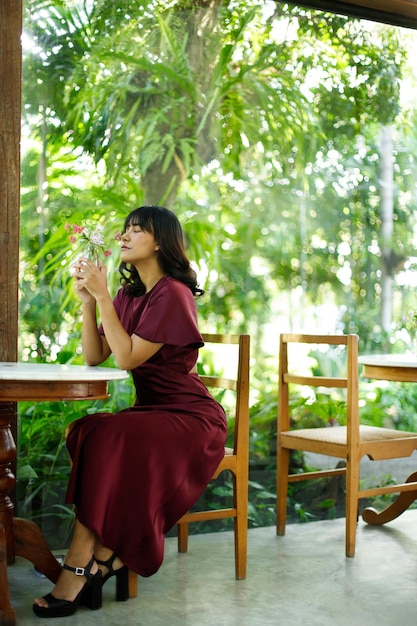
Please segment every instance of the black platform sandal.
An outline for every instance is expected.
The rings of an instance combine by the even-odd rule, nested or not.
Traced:
[[[116,553],[115,553],[106,561],[102,561],[96,558],[96,561],[98,565],[105,567],[109,570],[106,575],[102,576],[101,581],[102,586],[106,583],[108,579],[115,575],[116,578],[116,601],[124,601],[128,600],[129,596],[128,573],[128,568],[125,564],[120,569],[114,570],[113,565],[114,561],[117,557]]]
[[[70,616],[74,614],[80,605],[85,606],[92,610],[100,609],[102,605],[102,581],[101,570],[99,570],[93,575],[91,572],[91,568],[95,561],[94,556],[85,568],[78,567],[74,568],[64,564],[63,568],[72,572],[79,576],[84,576],[88,579],[74,600],[70,601],[56,598],[51,592],[42,598],[49,604],[46,608],[33,603],[33,611],[37,616],[46,618],[63,617]]]

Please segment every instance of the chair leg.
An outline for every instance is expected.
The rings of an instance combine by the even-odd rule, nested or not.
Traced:
[[[277,480],[276,493],[277,491],[276,500],[276,529],[277,535],[285,535],[287,508],[288,486],[289,460],[290,450],[283,448],[279,448],[277,456]]]
[[[234,478],[235,484],[235,506],[237,514],[234,520],[234,534],[235,556],[235,574],[238,581],[246,578],[247,560],[247,544],[248,522],[248,478],[240,476],[239,478]]]
[[[360,460],[347,460],[346,471],[346,518],[345,541],[345,551],[347,557],[354,557],[355,553],[356,533],[358,516],[359,490],[360,466]]]
[[[185,522],[177,523],[177,533],[178,551],[181,553],[186,553],[188,550],[189,523]]]
[[[128,590],[129,592],[128,597],[131,598],[136,598],[138,594],[138,574],[135,572],[129,569],[128,574]]]

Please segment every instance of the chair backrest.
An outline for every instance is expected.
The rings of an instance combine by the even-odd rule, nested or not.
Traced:
[[[349,433],[357,433],[358,437],[359,427],[358,394],[358,338],[357,334],[337,335],[330,335],[285,333],[280,336],[279,363],[279,404],[278,408],[279,424],[279,430],[290,430],[290,421],[288,409],[289,395],[288,384],[294,384],[321,387],[347,389],[347,405],[346,403],[348,430],[348,448],[351,442]],[[300,344],[342,346],[346,346],[346,370],[343,374],[323,376],[311,374],[300,374],[289,368],[289,344]]]
[[[249,414],[248,408],[249,402],[249,366],[250,336],[244,334],[240,335],[234,334],[215,334],[203,333],[203,339],[209,348],[215,349],[215,345],[230,346],[237,346],[237,353],[236,366],[226,367],[229,363],[225,360],[233,359],[233,355],[222,354],[219,348],[219,354],[220,364],[219,371],[225,366],[225,375],[210,375],[200,374],[201,381],[209,388],[214,388],[233,391],[236,395],[234,417],[235,417],[234,434],[234,454],[248,454],[249,436],[248,432]],[[231,373],[227,370],[232,369]]]

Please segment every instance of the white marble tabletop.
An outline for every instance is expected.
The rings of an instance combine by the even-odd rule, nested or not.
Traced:
[[[381,354],[363,355],[359,356],[358,360],[360,364],[372,366],[385,366],[402,368],[401,367],[417,367],[417,356],[411,353],[403,353],[401,354]]]
[[[9,380],[54,381],[86,381],[117,380],[129,378],[129,372],[115,368],[95,367],[75,365],[35,363],[17,362],[0,362],[0,380]]]

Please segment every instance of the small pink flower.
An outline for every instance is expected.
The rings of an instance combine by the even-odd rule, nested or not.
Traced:
[[[110,249],[106,248],[103,235],[104,226],[101,224],[95,224],[91,225],[92,220],[87,220],[86,224],[81,226],[77,224],[65,224],[65,229],[70,231],[69,240],[72,245],[77,243],[88,250],[89,255],[97,261],[104,257],[109,257],[112,253]]]
[[[122,236],[120,231],[117,231],[115,234],[115,240],[120,242]]]

